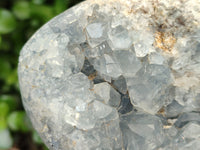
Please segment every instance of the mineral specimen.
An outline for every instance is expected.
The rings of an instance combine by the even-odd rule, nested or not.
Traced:
[[[50,150],[195,150],[200,149],[200,0],[167,0],[163,1],[153,0],[149,1],[131,0],[88,0],[64,12],[53,19],[36,32],[23,48],[20,55],[18,72],[21,92],[24,106],[34,126]]]

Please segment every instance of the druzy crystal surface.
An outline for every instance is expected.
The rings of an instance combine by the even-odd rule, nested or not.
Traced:
[[[200,149],[200,4],[199,0],[170,0],[160,1],[154,0],[150,1],[130,0],[88,0],[64,12],[53,19],[46,24],[34,34],[21,51],[18,70],[20,87],[24,106],[34,126],[50,150],[195,150]]]

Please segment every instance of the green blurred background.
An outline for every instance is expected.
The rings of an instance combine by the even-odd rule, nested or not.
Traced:
[[[19,89],[17,73],[17,68],[19,53],[21,49],[25,43],[34,33],[34,32],[50,19],[72,6],[82,1],[83,0],[0,0],[0,150],[48,150],[45,146],[38,135],[31,126],[31,124],[27,117],[22,105]]]

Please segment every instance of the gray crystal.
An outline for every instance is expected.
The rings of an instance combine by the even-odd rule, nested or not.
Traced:
[[[95,23],[88,25],[86,28],[87,31],[89,36],[91,37],[89,38],[98,38],[102,37],[103,33],[103,27],[101,23]]]
[[[189,123],[188,125],[184,127],[183,134],[182,132],[183,137],[188,138],[194,139],[199,138],[200,138],[200,125],[193,123]]]
[[[173,102],[168,105],[167,106],[165,110],[165,115],[169,118],[177,117],[178,115],[182,113],[183,107],[183,106],[178,103],[178,102],[174,100],[175,101],[171,101]]]
[[[120,76],[120,77],[113,81],[113,85],[117,90],[118,91],[124,94],[128,93],[127,92],[127,87],[125,78],[122,76]]]
[[[106,24],[97,22],[90,24],[86,27],[86,29],[88,38],[88,42],[89,42],[91,47],[96,47],[97,45],[102,43],[102,42],[106,40],[106,36],[107,36],[105,32],[106,32]]]
[[[136,56],[138,57],[142,57],[146,56],[149,52],[149,51],[148,47],[142,42],[140,41],[136,43],[135,42],[134,49],[135,47]]]
[[[180,115],[175,123],[175,126],[180,128],[181,127],[182,127],[189,122],[195,122],[200,123],[200,113],[195,113],[191,112],[189,113],[184,113]]]
[[[181,132],[179,136],[178,137],[178,143],[176,147],[179,147],[179,149],[184,150],[189,149],[193,149],[191,150],[195,149],[200,146],[200,135],[199,137],[200,131],[200,125],[198,124],[192,123],[187,124],[184,128],[183,126],[182,130],[179,132]]]
[[[150,65],[145,68],[143,68],[141,72],[137,75],[131,78],[127,78],[127,83],[129,92],[132,102],[135,106],[140,108],[150,113],[154,113],[154,114],[159,111],[165,103],[165,99],[164,98],[161,102],[162,97],[163,99],[161,90],[162,91],[168,89],[166,88],[170,83],[170,76],[169,71],[166,67],[159,65]],[[141,94],[144,93],[146,94]]]
[[[104,103],[111,105],[109,106],[117,107],[119,106],[121,99],[121,97],[119,93],[112,87],[106,82],[102,82],[104,83],[95,84],[93,89],[95,94],[99,97],[104,101]]]
[[[132,40],[130,36],[129,35],[128,31],[123,27],[121,26],[117,26],[117,27],[112,29],[109,35],[109,39],[111,40],[111,45],[112,45],[114,49],[120,50],[123,49],[121,50],[125,50],[129,48],[130,48],[131,44],[132,44]]]
[[[141,112],[136,112],[138,113],[133,113],[127,116],[122,118],[122,122],[123,122],[129,126],[127,127],[131,130],[129,132],[131,133],[132,131],[135,135],[135,140],[129,142],[134,143],[132,147],[128,147],[134,149],[136,149],[135,148],[140,150],[140,149],[144,148],[145,149],[155,149],[161,145],[164,140],[164,132],[162,128],[162,123],[160,119],[158,117]],[[135,141],[140,141],[140,144],[136,144]],[[127,138],[129,138],[128,136]]]
[[[162,65],[164,63],[164,59],[163,56],[158,53],[151,53],[149,56],[149,63],[151,64],[155,64]]]
[[[124,76],[126,77],[130,76],[134,76],[142,66],[140,61],[135,55],[132,51],[115,51],[114,53],[117,59],[117,60],[119,63]]]
[[[121,0],[87,0],[55,17],[36,32],[25,45],[20,54],[18,70],[20,88],[24,106],[35,128],[49,149],[54,150],[189,150],[197,150],[200,146],[200,21],[200,2],[196,0],[157,1]]]

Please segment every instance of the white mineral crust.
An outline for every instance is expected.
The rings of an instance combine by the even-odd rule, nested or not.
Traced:
[[[24,106],[34,126],[49,149],[54,150],[196,150],[200,149],[200,0],[194,0],[96,0],[88,0],[58,15],[38,30],[25,45],[20,53],[18,73],[21,92]]]

